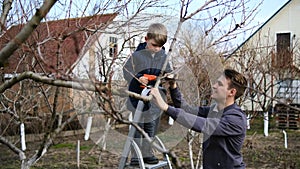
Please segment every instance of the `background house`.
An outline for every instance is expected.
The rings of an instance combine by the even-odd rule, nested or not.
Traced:
[[[125,87],[126,84],[122,84],[122,67],[123,63],[140,42],[143,42],[149,24],[157,21],[167,23],[163,16],[156,16],[152,14],[142,14],[129,21],[114,13],[85,17],[43,22],[39,25],[25,43],[21,45],[7,61],[1,71],[2,80],[8,80],[25,71],[31,71],[46,76],[61,79],[69,79],[76,78],[90,80],[92,84],[96,81],[101,82],[107,82],[111,72],[114,72],[113,80],[115,84]],[[41,86],[46,92],[46,97],[48,97],[51,104],[53,104],[56,91],[55,87],[46,85],[36,84],[29,81],[25,81],[19,85],[13,86],[13,91],[21,90],[22,95],[27,96],[35,96],[23,104],[22,108],[29,107],[24,116],[43,116],[46,114],[50,115],[49,105],[45,101],[41,92]],[[59,115],[68,114],[76,110],[85,111],[99,111],[97,105],[93,104],[94,100],[90,97],[96,94],[91,92],[61,88],[59,94],[56,109]],[[0,38],[0,44],[1,48],[7,44],[22,29],[24,25],[15,25],[8,29]],[[15,93],[4,93],[11,96],[12,100],[18,99]],[[118,104],[120,110],[124,104]],[[10,131],[17,131],[13,127]],[[5,122],[0,124],[6,124]]]
[[[97,36],[99,39],[107,26],[112,23],[117,14],[107,14],[78,18],[58,20],[54,21],[42,22],[31,35],[14,53],[8,60],[5,65],[1,70],[1,79],[6,80],[14,77],[20,73],[27,71],[31,71],[46,76],[60,79],[65,78],[69,79],[74,77],[71,73],[75,68],[78,61],[81,60],[83,53],[89,50],[89,44],[92,44],[91,38]],[[7,106],[12,108],[17,107],[21,107],[13,112],[19,115],[21,121],[28,124],[26,129],[30,131],[31,125],[35,128],[30,132],[37,132],[33,130],[38,130],[42,131],[43,129],[36,126],[35,121],[27,117],[41,117],[41,119],[51,115],[51,111],[56,111],[63,119],[63,115],[75,111],[74,107],[72,90],[63,88],[58,91],[56,87],[39,84],[29,81],[25,81],[13,86],[12,90],[6,92],[5,94],[12,102],[7,101]],[[24,25],[15,25],[8,29],[0,38],[0,44],[1,48],[7,44],[22,29]],[[6,117],[1,120],[7,119],[7,123],[3,120],[1,124],[4,128],[7,124],[16,125],[9,122],[12,113],[2,113]],[[9,128],[13,132],[17,132],[17,126]],[[55,103],[54,98],[57,93],[59,96]],[[55,110],[51,110],[51,106],[55,106]],[[44,125],[37,121],[43,127]],[[17,102],[20,106],[16,106]],[[111,48],[106,49],[111,51]],[[28,118],[32,120],[27,121]]]
[[[275,108],[284,103],[299,107],[300,103],[300,31],[300,22],[297,18],[300,14],[300,0],[290,0],[285,4],[270,18],[226,59],[230,63],[236,63],[232,66],[236,67],[245,73],[250,79],[249,87],[250,87],[248,98],[245,103],[244,109],[250,111],[267,111],[272,112]],[[299,112],[294,110],[296,114],[294,119],[299,126]],[[284,116],[285,120],[288,116]],[[274,100],[270,98],[276,98]]]

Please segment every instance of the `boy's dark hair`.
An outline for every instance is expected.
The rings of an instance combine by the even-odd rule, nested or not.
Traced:
[[[162,46],[166,43],[167,39],[167,31],[166,27],[162,24],[158,23],[153,23],[155,24],[151,24],[148,29],[147,33],[147,37],[148,39],[152,39],[158,44],[156,45]]]
[[[247,87],[247,79],[240,73],[232,69],[225,69],[224,72],[226,78],[230,80],[229,87],[230,89],[235,88],[237,92],[235,96],[235,100],[236,99],[243,95],[245,90]]]

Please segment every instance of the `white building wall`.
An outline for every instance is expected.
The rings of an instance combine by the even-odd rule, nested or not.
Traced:
[[[109,55],[109,37],[117,37],[118,57],[115,61],[113,69],[114,73],[113,80],[119,80],[123,78],[122,67],[127,58],[131,55],[134,50],[135,50],[139,43],[144,42],[148,26],[153,23],[158,22],[165,24],[168,30],[168,36],[169,38],[165,47],[167,52],[172,38],[176,27],[173,25],[178,23],[177,21],[167,16],[156,15],[152,14],[141,14],[129,22],[125,23],[124,21],[129,19],[124,19],[123,16],[117,16],[113,22],[113,23],[108,26],[106,30],[101,30],[102,32],[100,37],[98,37],[98,40],[93,43],[95,49],[88,49],[90,50],[94,50],[96,54],[96,58],[94,63],[96,80],[103,80],[99,72],[100,68],[102,71],[102,65],[101,55],[104,55],[106,57],[105,61],[105,65],[108,67],[112,60],[113,59],[108,57]],[[73,71],[74,75],[83,78],[88,78],[88,73],[90,70],[91,65],[87,64],[90,58],[89,51],[86,51],[83,55],[81,59],[75,67]]]
[[[293,59],[294,65],[300,69],[299,53],[300,43],[300,19],[298,18],[300,15],[300,0],[292,0],[283,8],[277,13],[273,15],[273,17],[268,21],[253,35],[244,43],[242,47],[237,50],[227,62],[234,63],[234,60],[244,61],[243,65],[247,65],[247,59],[242,57],[250,57],[244,53],[240,53],[241,51],[246,49],[250,50],[252,47],[254,51],[260,51],[255,54],[257,60],[263,60],[265,56],[270,55],[271,52],[276,52],[276,33],[291,33],[291,47],[295,47],[293,52]],[[246,100],[245,104],[243,105],[245,109],[251,110],[252,106],[257,110],[261,110],[259,104],[257,103],[252,104],[251,100]],[[276,94],[278,90],[278,85],[271,90],[267,91],[266,95],[271,96]],[[256,74],[254,78],[256,81],[260,80],[261,76],[263,76],[263,72],[259,73],[261,74]],[[272,82],[274,83],[278,82],[269,76],[266,83],[268,84]],[[269,59],[269,65],[265,62],[266,65],[259,65],[262,66],[271,66],[271,60]],[[274,101],[273,106],[277,103]],[[234,66],[239,67],[242,69],[239,65]],[[256,63],[261,64],[259,61]],[[266,99],[270,102],[269,98]]]

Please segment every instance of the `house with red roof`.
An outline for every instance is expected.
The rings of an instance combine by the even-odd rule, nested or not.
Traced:
[[[116,13],[112,13],[76,18],[72,18],[43,22],[39,25],[24,43],[20,44],[19,48],[9,58],[3,65],[0,75],[3,79],[7,80],[25,71],[31,71],[38,74],[56,79],[65,79],[70,80],[74,78],[89,80],[93,83],[96,82],[107,82],[112,72],[114,72],[113,81],[122,81],[122,67],[123,63],[139,43],[143,41],[149,24],[155,22],[164,22],[169,19],[163,16],[155,16],[152,14],[139,15],[132,19],[124,18]],[[84,107],[90,111],[99,106],[90,104],[94,102],[89,92],[85,91],[81,91],[64,88],[59,88],[59,93],[54,86],[45,85],[28,80],[22,81],[18,84],[13,86],[11,91],[21,91],[20,94],[27,96],[34,96],[31,101],[26,104],[22,103],[22,110],[28,104],[28,110],[25,111],[31,114],[49,114],[49,104],[44,99],[42,95],[46,96],[52,104],[56,93],[60,94],[56,107],[58,114],[64,114],[68,112],[76,112],[75,109]],[[24,26],[23,24],[11,26],[0,38],[0,50],[21,31]],[[15,93],[6,92],[5,94],[11,96],[12,100],[19,100]],[[122,107],[122,103],[116,106]],[[96,94],[92,92],[92,95]]]
[[[53,21],[43,22],[39,25],[25,43],[21,44],[19,48],[4,64],[4,73],[18,73],[26,71],[30,71],[48,74],[61,72],[62,73],[70,72],[74,65],[88,49],[87,45],[92,43],[96,40],[95,36],[100,37],[101,32],[111,23],[118,14],[105,14],[79,18],[65,19]],[[24,25],[15,25],[7,30],[0,39],[0,48],[3,48],[16,34],[20,32]]]
[[[117,35],[110,33],[106,33],[109,25],[113,23],[117,15],[116,13],[112,13],[78,18],[65,19],[53,21],[41,22],[34,31],[24,43],[20,44],[19,48],[6,61],[1,69],[1,79],[7,80],[25,71],[31,71],[38,74],[49,77],[60,78],[64,77],[71,80],[74,77],[83,78],[94,73],[93,77],[96,78],[95,71],[105,77],[108,71],[96,66],[101,60],[116,57],[118,52]],[[19,103],[21,108],[20,111],[25,111],[27,115],[38,115],[51,114],[49,108],[49,103],[54,104],[55,94],[59,95],[56,105],[56,110],[58,114],[74,112],[74,94],[72,89],[59,88],[59,93],[56,87],[41,84],[28,80],[22,81],[18,84],[13,86],[10,91],[4,94]],[[21,31],[24,25],[15,25],[6,30],[0,38],[0,50]],[[98,51],[95,55],[95,48],[101,49],[102,54],[100,57]],[[45,101],[42,95],[46,95],[49,100]],[[22,99],[23,95],[31,99]],[[19,91],[19,95],[12,91]],[[15,107],[15,105],[10,105],[10,107]]]

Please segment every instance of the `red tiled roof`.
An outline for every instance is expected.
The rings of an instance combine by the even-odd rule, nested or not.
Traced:
[[[20,46],[8,60],[4,68],[4,73],[19,73],[28,70],[41,73],[53,73],[57,69],[63,72],[67,71],[76,61],[79,57],[80,52],[87,41],[88,37],[96,32],[88,31],[87,29],[91,30],[102,29],[106,28],[118,14],[105,14],[103,15],[98,15],[80,18],[67,19],[47,22],[42,22],[30,36],[25,43]],[[10,28],[0,39],[0,48],[2,48],[22,29],[23,25],[17,25]],[[40,50],[38,50],[38,46],[40,46]]]

